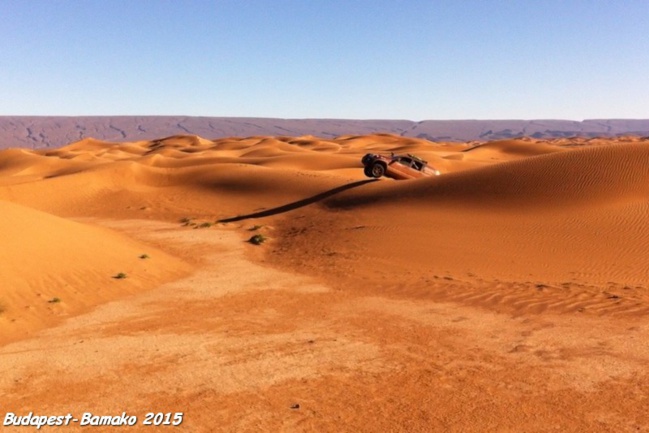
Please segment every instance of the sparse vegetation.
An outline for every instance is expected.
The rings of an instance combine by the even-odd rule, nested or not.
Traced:
[[[248,242],[255,245],[260,245],[266,241],[267,239],[264,235],[260,234],[255,234],[250,238]]]
[[[147,254],[143,254],[138,257],[141,259],[148,259],[151,257]]]
[[[205,222],[199,223],[193,220],[193,218],[185,217],[181,219],[180,218],[180,222],[184,227],[190,226],[196,229],[199,228],[208,228],[212,226],[214,224],[211,222]]]
[[[127,277],[126,273],[121,272],[117,274],[112,278],[119,279],[125,279]]]
[[[51,299],[47,302],[52,303],[60,303],[61,301],[61,299],[57,297],[55,297]]]
[[[262,228],[264,226],[260,225],[255,225],[253,226],[247,230],[251,231],[256,231]]]

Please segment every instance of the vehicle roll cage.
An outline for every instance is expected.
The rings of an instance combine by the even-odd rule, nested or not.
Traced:
[[[424,165],[428,164],[428,161],[424,160],[421,158],[413,154],[408,153],[407,156],[418,162],[423,163]],[[394,152],[391,152],[391,158],[394,158]]]

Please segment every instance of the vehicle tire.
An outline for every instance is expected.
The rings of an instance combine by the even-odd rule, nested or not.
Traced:
[[[367,166],[365,167],[364,168],[364,173],[366,177],[373,177],[372,174],[371,167]]]
[[[371,170],[371,177],[378,178],[382,177],[385,173],[385,166],[380,163],[376,163],[372,165]]]

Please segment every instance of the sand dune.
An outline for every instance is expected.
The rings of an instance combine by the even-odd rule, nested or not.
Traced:
[[[501,254],[519,256],[525,245],[543,244],[546,237],[552,238],[550,245],[569,245],[570,255],[554,254],[553,262],[573,263],[576,251],[583,251],[583,263],[592,249],[611,252],[598,257],[604,262],[616,254],[623,256],[636,248],[609,249],[609,240],[584,233],[578,244],[569,227],[600,227],[614,231],[623,245],[645,242],[646,232],[639,223],[645,216],[644,205],[649,192],[648,148],[643,139],[622,140],[603,145],[601,140],[590,147],[585,139],[545,141],[530,139],[489,142],[477,146],[432,144],[424,140],[381,134],[365,136],[344,136],[320,141],[317,137],[256,137],[209,140],[194,136],[174,136],[149,142],[112,143],[86,139],[55,150],[41,151],[10,150],[0,153],[1,198],[65,217],[106,216],[174,220],[184,217],[206,218],[212,221],[263,211],[265,215],[277,215],[284,227],[298,225],[291,214],[282,214],[287,208],[310,212],[309,222],[319,221],[331,231],[350,232],[334,221],[358,220],[358,226],[386,227],[387,233],[358,230],[360,251],[367,240],[377,251],[390,251],[401,236],[410,240],[403,257],[427,257],[430,245],[461,252],[473,251],[476,245],[483,245],[485,258],[489,256],[489,241],[501,245],[506,238],[514,249]],[[367,151],[414,153],[426,158],[445,175],[411,182],[378,181],[366,183],[359,167],[359,158]],[[504,262],[501,273],[491,262],[484,265],[494,275],[511,273],[510,267]],[[530,250],[523,257],[531,264],[540,257]],[[326,245],[334,241],[310,239],[304,242]],[[475,259],[467,268],[482,266],[480,257]],[[304,206],[320,201],[324,207]],[[463,263],[455,255],[450,262]]]
[[[649,159],[649,145],[625,144],[581,149],[570,152],[548,151],[549,146],[540,147],[532,145],[531,157],[513,160],[504,163],[415,182],[376,185],[373,191],[364,191],[341,199],[337,202],[343,206],[352,206],[363,202],[374,201],[397,202],[410,201],[416,204],[438,206],[448,202],[468,206],[479,205],[503,210],[507,208],[528,208],[535,212],[543,212],[559,205],[571,206],[584,205],[588,207],[637,200],[644,201],[649,194],[649,168],[645,162]],[[511,152],[512,147],[486,145],[490,154],[497,152],[499,161],[504,160]],[[520,156],[519,145],[514,153]]]
[[[35,400],[66,401],[57,389],[70,389],[108,411],[105,399],[75,380],[64,350],[51,346],[47,336],[55,335],[72,348],[80,339],[98,348],[110,336],[121,363],[89,362],[80,367],[88,378],[103,368],[138,382],[143,391],[109,378],[107,396],[121,395],[142,411],[153,394],[158,407],[174,411],[187,407],[192,431],[429,431],[431,427],[448,431],[542,431],[552,425],[565,431],[637,431],[649,427],[649,420],[638,412],[647,390],[645,366],[649,356],[642,342],[649,336],[646,318],[649,311],[649,228],[649,140],[638,137],[537,139],[525,138],[486,142],[442,143],[388,134],[377,133],[320,138],[314,135],[229,137],[215,140],[189,135],[121,143],[86,138],[57,149],[0,151],[0,240],[0,342],[32,338],[4,348],[8,366],[0,373],[39,377],[40,361],[18,355],[44,346],[59,364],[60,379],[40,379],[33,398],[21,394],[9,379],[0,382],[8,407],[31,410]],[[366,153],[416,153],[442,172],[441,176],[410,181],[370,180],[363,175],[359,159]],[[165,391],[145,382],[154,374],[174,384]],[[259,248],[244,242],[255,233],[269,238]],[[94,356],[89,348],[79,348],[86,358]]]
[[[336,221],[359,220],[357,225],[386,226],[389,233],[368,232],[358,246],[361,250],[366,239],[378,251],[390,251],[398,237],[408,237],[410,246],[404,257],[427,257],[431,243],[445,249],[471,252],[475,245],[484,245],[481,254],[489,256],[487,241],[502,244],[505,238],[514,246],[541,243],[549,236],[551,245],[570,244],[565,262],[572,263],[575,251],[583,251],[584,259],[594,249],[611,252],[600,257],[604,260],[635,248],[610,249],[607,239],[584,235],[577,245],[567,228],[582,225],[589,228],[602,226],[598,221],[616,221],[614,232],[630,243],[644,242],[646,232],[638,222],[645,216],[644,204],[649,193],[648,148],[644,140],[634,139],[611,141],[607,144],[584,139],[544,141],[529,139],[490,142],[475,146],[442,144],[384,134],[365,136],[345,136],[320,141],[317,137],[256,137],[209,140],[194,136],[174,136],[149,142],[112,143],[86,139],[55,150],[41,151],[10,150],[0,153],[1,198],[65,217],[107,216],[173,220],[189,216],[216,220],[263,211],[272,216],[275,212],[285,226],[295,225],[294,214],[283,214],[285,208],[311,212],[310,221],[320,221],[332,231],[350,232],[344,226],[332,225],[330,212],[336,212]],[[364,183],[358,159],[367,151],[378,152],[418,153],[445,174],[441,176],[410,182],[381,181]],[[526,260],[531,263],[539,256],[529,250]],[[327,244],[334,241],[309,239],[307,243]],[[322,200],[323,207],[302,207]],[[519,257],[522,246],[508,252]],[[497,266],[484,264],[496,275]],[[564,256],[555,254],[554,262],[561,262]],[[510,273],[510,267],[503,263],[503,273]],[[451,262],[464,262],[455,256]],[[475,266],[480,267],[481,260],[476,258]],[[483,233],[488,225],[490,236]]]
[[[480,158],[484,159],[489,158],[498,159],[502,158],[502,154],[510,156],[519,156],[524,157],[559,152],[564,149],[558,146],[558,140],[555,144],[529,139],[518,139],[516,140],[511,140],[495,141],[484,143],[466,150],[464,152],[470,152],[470,158]]]
[[[155,285],[188,272],[189,266],[153,247],[135,242],[124,236],[4,201],[0,201],[0,211],[4,221],[0,228],[0,237],[2,244],[0,251],[0,279],[2,286],[0,293],[0,302],[3,306],[3,319],[0,323],[0,342],[27,335],[41,327],[55,323],[63,317],[83,311],[93,306]],[[114,277],[123,272],[128,277],[121,281]],[[148,255],[147,259],[139,258],[144,254]]]

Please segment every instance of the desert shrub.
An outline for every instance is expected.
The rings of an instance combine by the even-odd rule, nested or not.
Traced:
[[[128,276],[125,273],[121,272],[117,274],[112,278],[119,279],[124,279]]]
[[[208,228],[212,226],[212,223],[208,222],[204,222],[202,223],[197,227],[202,228]]]
[[[151,257],[147,254],[143,254],[138,257],[141,259],[147,259]]]
[[[260,225],[255,225],[247,230],[252,231],[256,231],[262,228],[264,226]]]
[[[254,234],[249,240],[249,242],[255,245],[260,245],[266,241],[267,239],[264,235],[260,234]]]
[[[51,299],[47,302],[52,303],[60,303],[61,301],[61,299],[57,297],[55,297]]]

